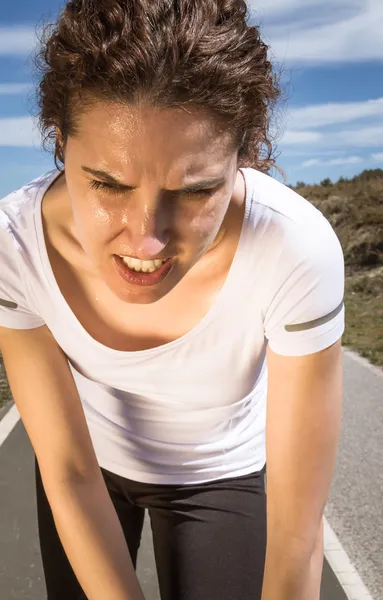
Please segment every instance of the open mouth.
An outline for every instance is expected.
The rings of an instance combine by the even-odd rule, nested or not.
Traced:
[[[135,258],[127,257],[123,257],[118,255],[114,255],[114,261],[118,272],[124,280],[131,284],[145,286],[155,285],[162,281],[171,271],[174,263],[173,258],[144,261]]]
[[[168,259],[160,260],[150,260],[144,261],[139,259],[128,257],[124,257],[120,256],[120,257],[129,269],[139,273],[153,273],[160,269],[163,265]]]

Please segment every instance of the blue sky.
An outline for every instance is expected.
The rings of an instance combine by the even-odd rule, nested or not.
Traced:
[[[273,127],[276,136],[279,154],[278,164],[287,172],[287,183],[295,184],[297,180],[314,183],[328,177],[335,181],[341,176],[350,177],[366,168],[383,167],[383,0],[248,0],[254,21],[261,25],[262,36],[271,49],[271,58],[284,72],[283,80],[286,98]],[[40,150],[40,141],[30,115],[33,108],[33,74],[30,58],[35,42],[35,26],[54,19],[63,3],[56,0],[15,0],[3,5],[0,12],[0,197],[53,167],[52,156]]]

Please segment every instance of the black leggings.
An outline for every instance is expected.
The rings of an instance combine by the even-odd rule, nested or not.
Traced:
[[[183,486],[177,485],[159,485],[139,483],[101,469],[108,489],[123,530],[135,568],[146,508],[149,512],[161,600],[261,600],[266,544],[266,502],[264,476],[265,470],[244,476],[207,483]],[[44,571],[49,600],[87,600],[70,565],[57,533],[48,501],[44,491],[38,464],[36,459],[36,481],[39,537]]]

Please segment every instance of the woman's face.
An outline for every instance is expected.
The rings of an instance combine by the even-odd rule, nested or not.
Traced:
[[[237,174],[237,150],[229,133],[218,131],[216,121],[206,113],[197,110],[140,108],[99,102],[79,117],[77,130],[74,136],[68,138],[64,153],[66,182],[71,206],[76,237],[99,275],[117,297],[127,302],[150,303],[157,301],[171,291],[212,246],[225,227],[224,219],[232,196]]]

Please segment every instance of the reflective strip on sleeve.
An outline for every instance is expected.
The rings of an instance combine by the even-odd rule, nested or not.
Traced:
[[[2,299],[0,297],[0,305],[7,308],[13,309],[17,309],[18,307],[19,306],[15,303],[11,301],[6,301],[8,300]]]
[[[304,323],[292,325],[286,325],[284,329],[288,332],[297,332],[311,329],[322,325],[330,321],[334,318],[340,313],[343,308],[344,300],[342,300],[341,304],[334,310],[328,314],[315,320]]]

